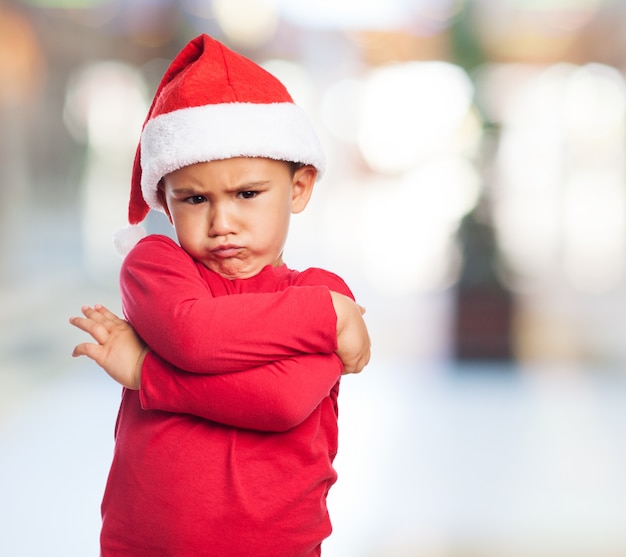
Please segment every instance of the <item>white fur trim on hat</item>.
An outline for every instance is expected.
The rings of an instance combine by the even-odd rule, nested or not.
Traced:
[[[123,256],[127,255],[130,251],[141,239],[147,235],[146,231],[141,225],[130,225],[117,230],[114,234],[114,244],[119,255]]]
[[[264,103],[226,103],[200,106],[180,109],[154,117],[146,123],[141,139],[142,194],[147,204],[154,209],[161,210],[157,195],[157,185],[164,175],[191,164],[235,157],[261,157],[309,164],[317,168],[319,176],[324,172],[326,164],[324,153],[317,136],[304,110],[292,102]]]

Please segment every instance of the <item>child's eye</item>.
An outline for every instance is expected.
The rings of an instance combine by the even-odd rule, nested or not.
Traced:
[[[193,205],[198,204],[204,203],[207,199],[203,196],[199,195],[194,195],[196,196],[191,196],[184,199],[185,202]]]
[[[243,199],[251,199],[257,196],[259,192],[253,191],[243,191],[238,193],[238,197],[242,198]]]

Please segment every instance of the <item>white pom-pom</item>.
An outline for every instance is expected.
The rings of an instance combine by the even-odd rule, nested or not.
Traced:
[[[114,244],[119,255],[123,257],[128,254],[135,245],[138,242],[147,235],[146,231],[141,225],[130,225],[116,231],[114,235]]]

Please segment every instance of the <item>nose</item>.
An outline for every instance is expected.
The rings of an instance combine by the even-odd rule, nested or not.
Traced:
[[[212,206],[210,213],[209,234],[211,237],[224,236],[236,232],[235,221],[236,220],[231,207],[226,203],[217,203]]]

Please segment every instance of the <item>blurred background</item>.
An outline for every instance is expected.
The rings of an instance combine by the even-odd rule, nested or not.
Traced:
[[[346,278],[366,312],[374,347],[370,367],[342,381],[339,481],[329,496],[335,532],[324,545],[325,557],[626,557],[626,342],[626,2],[615,0],[0,0],[0,554],[7,557],[51,555],[84,557],[98,554],[99,504],[110,461],[120,389],[91,362],[71,359],[72,346],[86,339],[66,322],[84,304],[104,303],[118,312],[117,275],[120,263],[110,237],[125,224],[131,162],[152,94],[170,60],[193,36],[207,32],[275,73],[312,117],[329,157],[329,167],[307,211],[294,219],[285,259],[291,267],[325,266]],[[149,231],[171,233],[161,214],[149,215]]]

